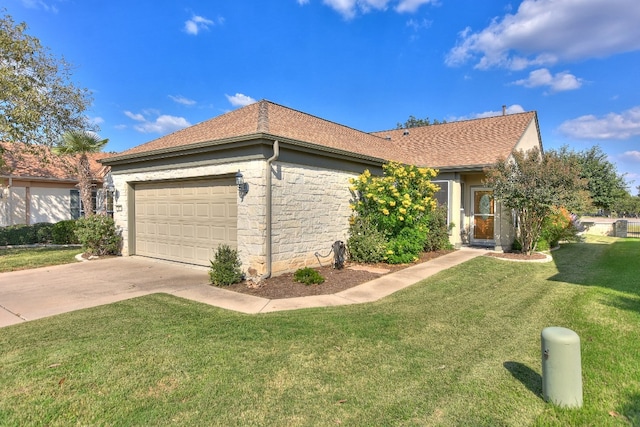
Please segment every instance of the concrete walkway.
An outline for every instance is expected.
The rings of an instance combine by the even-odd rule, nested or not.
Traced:
[[[0,274],[0,328],[27,321],[155,293],[165,293],[230,310],[251,314],[318,307],[365,303],[378,300],[434,274],[484,254],[485,250],[464,248],[446,255],[393,273],[382,276],[377,279],[335,294],[272,300],[226,290],[209,285],[207,268],[191,268],[180,264],[163,262],[141,257],[120,257],[91,262],[55,266]]]

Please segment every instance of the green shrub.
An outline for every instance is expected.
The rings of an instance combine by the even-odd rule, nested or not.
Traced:
[[[0,228],[0,245],[28,245],[40,243],[49,243],[52,239],[51,235],[53,226],[53,224],[47,223],[38,223],[31,225],[26,225],[22,224],[9,226]]]
[[[395,237],[389,240],[387,244],[387,262],[391,264],[397,264],[410,263],[416,261],[423,250],[426,237],[426,232],[418,229],[406,227]]]
[[[114,220],[106,215],[93,215],[86,218],[81,218],[77,220],[75,233],[79,242],[81,243],[84,251],[89,255],[97,255],[99,256],[112,254],[113,255],[118,254],[120,250],[122,239],[120,234],[116,228]]]
[[[308,285],[315,284],[319,284],[323,283],[325,279],[321,276],[319,272],[309,267],[298,269],[294,274],[294,280],[303,284]]]
[[[218,246],[218,247],[214,255],[214,259],[211,263],[209,274],[211,283],[216,286],[226,286],[243,281],[244,275],[241,269],[241,262],[238,255],[238,251],[229,247],[228,245],[222,244]]]
[[[384,261],[385,255],[386,240],[382,232],[378,231],[376,227],[372,225],[368,219],[360,217],[353,217],[349,232],[349,237],[347,241],[347,248],[350,260],[357,262],[368,263],[375,263]]]
[[[36,243],[52,243],[52,230],[54,224],[50,223],[37,223],[33,225],[35,231],[36,239]]]
[[[449,231],[453,224],[447,225],[447,206],[439,206],[432,211],[427,222],[428,231],[426,237],[424,249],[426,252],[449,249],[453,249],[449,239]]]
[[[561,240],[568,241],[578,241],[578,231],[573,221],[570,212],[565,208],[554,208],[551,214],[546,217],[543,222],[539,240],[537,245],[536,250],[546,250],[557,246]],[[547,242],[546,247],[543,243],[543,241]]]
[[[79,243],[78,239],[75,233],[76,227],[76,220],[65,220],[54,224],[51,231],[52,243],[57,244],[75,244]]]

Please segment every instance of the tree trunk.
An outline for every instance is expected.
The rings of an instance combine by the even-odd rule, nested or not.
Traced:
[[[87,155],[84,153],[79,156],[78,175],[80,196],[84,210],[84,217],[86,218],[93,215],[92,196],[92,183],[90,165]]]

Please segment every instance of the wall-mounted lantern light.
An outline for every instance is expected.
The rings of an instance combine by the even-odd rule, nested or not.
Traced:
[[[245,182],[242,174],[239,170],[235,175],[235,180],[240,198],[243,199],[244,197],[248,192],[248,183]]]

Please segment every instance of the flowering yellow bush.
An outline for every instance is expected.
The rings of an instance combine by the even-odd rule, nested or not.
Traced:
[[[433,195],[439,188],[430,181],[438,174],[436,170],[428,168],[420,168],[410,165],[405,165],[395,162],[389,162],[383,166],[384,176],[374,176],[367,170],[356,179],[352,179],[350,188],[357,196],[358,202],[351,205],[355,215],[368,216],[386,236],[391,237],[398,234],[401,229],[409,226],[422,227],[425,218],[435,207],[436,203]]]
[[[437,175],[438,171],[428,168],[419,168],[394,162],[389,162],[383,166],[384,176],[374,176],[367,170],[357,178],[352,179],[350,188],[354,195],[356,202],[351,204],[353,212],[350,224],[354,225],[356,217],[364,218],[386,237],[391,252],[387,252],[390,263],[392,258],[402,262],[410,261],[417,255],[416,248],[422,248],[423,241],[411,243],[407,240],[425,239],[430,214],[437,205],[433,195],[440,188],[430,181]],[[407,228],[415,232],[406,232]]]

